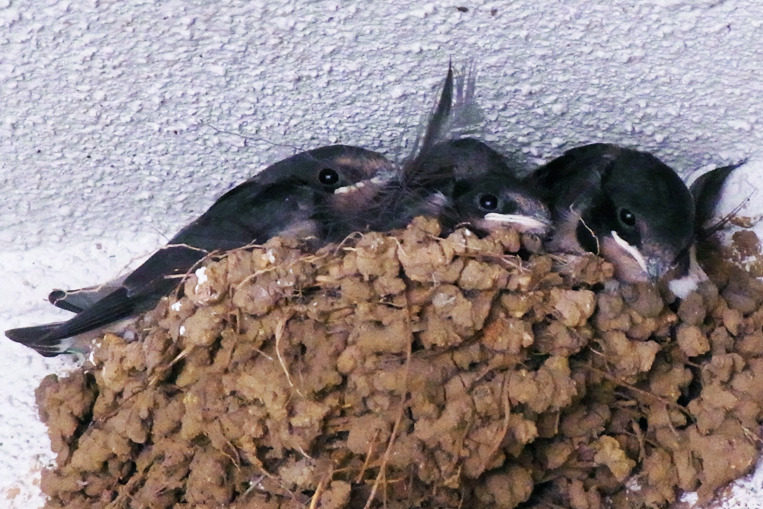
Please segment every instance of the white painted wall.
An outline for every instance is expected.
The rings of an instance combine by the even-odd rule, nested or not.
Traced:
[[[64,318],[44,300],[51,288],[84,286],[108,280],[144,257],[211,204],[218,195],[266,165],[300,150],[336,142],[360,145],[400,159],[409,149],[451,58],[457,66],[476,60],[479,73],[478,100],[486,116],[481,136],[531,166],[572,146],[594,140],[621,143],[652,151],[687,176],[697,168],[750,158],[730,184],[726,207],[730,209],[763,179],[763,3],[756,0],[546,0],[409,2],[269,1],[137,0],[0,0],[0,170],[3,198],[0,202],[0,329]],[[40,466],[51,460],[44,428],[36,419],[32,392],[44,374],[72,365],[71,360],[46,361],[15,344],[0,339],[0,506],[33,507],[42,503],[36,489]],[[735,496],[746,507],[763,507],[749,490]]]

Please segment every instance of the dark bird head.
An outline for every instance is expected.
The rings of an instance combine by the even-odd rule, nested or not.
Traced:
[[[398,175],[398,167],[379,153],[357,147],[344,145],[335,145],[306,152],[312,158],[313,176],[313,185],[317,184],[316,188],[331,195],[327,200],[328,208],[339,214],[348,213],[357,213],[370,202],[382,187]]]
[[[171,239],[170,244],[186,244],[209,251],[233,249],[252,243],[262,243],[274,236],[283,236],[314,239],[318,246],[328,241],[337,240],[332,222],[336,217],[356,213],[373,193],[373,189],[396,175],[396,167],[381,154],[357,147],[345,145],[331,145],[299,153],[273,164],[224,194],[201,216]]]
[[[523,232],[542,234],[547,232],[551,224],[549,210],[537,194],[520,180],[499,153],[484,143],[474,138],[463,138],[439,143],[433,147],[423,164],[431,174],[446,175],[452,179],[452,187],[449,192],[451,204],[445,218],[452,223],[468,223],[480,230],[487,232],[506,227],[511,227]]]
[[[310,188],[321,193],[336,195],[346,194],[358,188],[394,178],[398,168],[381,154],[363,148],[347,145],[330,145],[302,152],[270,166],[247,181],[254,182],[263,187],[275,184],[296,186]]]
[[[374,223],[371,219],[370,211],[378,208],[381,198],[399,177],[399,167],[379,153],[353,146],[336,145],[314,150],[304,153],[310,158],[306,165],[312,169],[313,181],[304,181],[303,185],[309,186],[315,190],[315,209],[310,217],[321,229],[321,239],[327,241],[339,241],[355,231],[368,231]],[[310,174],[303,171],[303,178]]]
[[[679,257],[693,241],[695,208],[691,193],[675,171],[650,154],[607,144],[594,144],[572,149],[540,169],[530,178],[530,182],[542,189],[553,210],[556,230],[549,248],[569,251],[584,250],[600,254],[614,264],[618,279],[632,282],[659,279],[679,262]]]
[[[494,174],[473,180],[462,180],[456,183],[453,199],[457,218],[462,222],[470,224],[482,231],[488,232],[504,228],[512,228],[521,232],[542,235],[547,233],[551,226],[549,210],[536,194],[511,174]]]

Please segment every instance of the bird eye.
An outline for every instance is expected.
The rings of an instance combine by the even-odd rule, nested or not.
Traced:
[[[484,194],[479,197],[479,206],[484,210],[494,210],[498,208],[498,199],[495,195],[489,194]]]
[[[636,223],[636,218],[634,214],[628,209],[622,208],[619,212],[619,219],[622,224],[628,227],[633,227]]]
[[[328,186],[332,186],[338,183],[339,179],[339,175],[337,171],[331,168],[323,168],[319,173],[318,177],[320,184]]]

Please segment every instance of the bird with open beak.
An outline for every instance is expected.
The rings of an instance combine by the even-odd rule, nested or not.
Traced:
[[[54,291],[50,296],[51,303],[78,314],[67,321],[37,326],[12,329],[5,332],[7,338],[33,348],[44,356],[54,356],[67,351],[74,341],[74,337],[106,326],[154,307],[159,300],[176,288],[182,277],[210,252],[229,250],[251,244],[260,244],[275,236],[283,236],[307,239],[317,246],[335,238],[331,218],[353,213],[366,197],[374,194],[373,188],[397,174],[397,168],[379,153],[352,146],[332,145],[300,153],[272,165],[223,195],[200,217],[185,227],[162,248],[129,275],[102,286],[73,291]]]
[[[629,282],[657,280],[679,264],[686,263],[681,255],[693,243],[695,227],[695,205],[690,191],[675,171],[651,154],[610,144],[597,143],[574,148],[538,169],[529,176],[527,184],[539,191],[549,205],[554,222],[554,231],[547,245],[549,251],[580,253],[586,251],[599,254],[614,265],[616,278]]]

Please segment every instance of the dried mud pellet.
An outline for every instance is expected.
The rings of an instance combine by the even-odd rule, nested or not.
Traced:
[[[741,329],[742,323],[742,315],[740,311],[735,309],[725,308],[722,313],[722,318],[723,324],[731,335],[735,336],[739,334]]]
[[[748,361],[746,369],[742,370],[731,382],[731,386],[736,392],[753,401],[759,408],[763,408],[763,358],[758,357]]]
[[[619,293],[611,292],[600,292],[597,296],[598,319],[602,321],[607,320],[611,320],[621,315],[624,309],[624,301],[622,297]]]
[[[610,280],[613,276],[614,272],[613,266],[608,262],[599,257],[592,254],[585,254],[581,255],[563,255],[564,261],[558,269],[559,273],[570,286],[576,286],[581,284],[591,286]]]
[[[698,489],[699,496],[706,498],[712,495],[709,486],[720,486],[736,478],[740,472],[745,472],[751,467],[757,454],[755,445],[746,439],[744,431],[739,424],[728,421],[727,427],[718,434],[703,436],[695,432],[690,432],[691,443],[693,449],[702,462],[702,468],[699,473],[699,477],[702,483]]]
[[[352,485],[348,482],[336,480],[330,483],[328,488],[321,495],[319,501],[319,506],[323,509],[343,509],[349,504],[350,500]]]
[[[525,501],[530,497],[533,487],[533,482],[530,473],[525,469],[517,466],[509,468],[506,472],[491,474],[487,476],[484,483],[477,488],[477,497],[481,505],[495,507],[501,509],[510,509]]]
[[[759,356],[763,355],[763,331],[758,330],[750,334],[745,334],[738,343],[739,353],[745,356]]]
[[[498,352],[503,352],[516,355],[526,348],[533,344],[534,340],[532,325],[524,321],[513,318],[507,318],[500,315],[496,319],[487,324],[482,333],[482,344],[490,350]]]
[[[710,350],[710,344],[705,334],[695,325],[685,323],[680,326],[676,333],[677,340],[682,352],[688,357],[695,357],[704,354]]]
[[[700,325],[704,320],[706,315],[706,311],[703,298],[699,293],[694,292],[689,294],[686,298],[681,301],[678,310],[678,316],[685,324],[692,325]]]
[[[462,290],[488,290],[505,286],[508,279],[508,274],[506,270],[499,266],[475,260],[467,260],[463,268],[457,283]]]
[[[671,364],[664,362],[659,362],[654,366],[649,382],[649,389],[655,395],[667,398],[671,401],[675,401],[682,395],[693,379],[693,375],[690,369],[681,364]]]
[[[361,363],[363,359],[363,350],[357,345],[350,345],[341,353],[337,359],[336,364],[337,369],[341,374],[346,375],[355,370]]]
[[[35,392],[35,397],[41,421],[48,425],[48,432],[53,452],[59,453],[59,461],[63,461],[68,456],[69,450],[68,445],[74,438],[75,432],[87,419],[97,395],[97,390],[91,378],[84,373],[75,371],[69,376],[60,378],[56,375],[49,375],[44,378]]]
[[[681,489],[687,491],[695,491],[699,483],[698,474],[699,463],[692,454],[691,449],[687,448],[686,444],[682,444],[683,448],[679,449],[674,449],[671,454],[673,462],[676,468],[676,474],[678,479],[677,486]]]
[[[628,339],[624,333],[617,331],[602,333],[599,340],[603,353],[607,360],[611,364],[618,376],[629,377],[648,371],[653,363],[660,346],[655,341],[640,341]]]
[[[751,230],[740,230],[733,233],[732,238],[735,246],[743,256],[750,256],[760,254],[761,250],[761,244],[755,232]],[[752,225],[745,227],[750,228]]]
[[[514,230],[500,230],[497,239],[503,247],[503,251],[510,253],[516,253],[524,246],[529,252],[536,252],[540,251],[541,244],[541,240],[538,236],[527,234],[522,234],[521,236]]]
[[[363,353],[400,352],[405,351],[410,341],[410,332],[407,324],[401,321],[394,321],[388,324],[374,323],[367,323],[357,332],[357,336],[351,339]]]
[[[656,285],[648,283],[623,284],[622,291],[622,296],[629,307],[644,317],[657,317],[663,310],[665,305],[663,300]]]
[[[514,318],[522,318],[537,304],[542,297],[543,296],[533,292],[527,293],[518,293],[511,292],[501,294],[500,301],[504,309]]]
[[[590,330],[581,328],[577,329],[571,328],[560,322],[553,321],[547,325],[541,325],[537,327],[536,346],[539,352],[544,353],[568,357],[582,350],[588,343],[591,337]]]
[[[510,377],[508,381],[508,394],[513,404],[524,404],[532,411],[538,413],[559,409],[567,406],[571,400],[577,393],[575,381],[570,378],[570,371],[567,358],[559,356],[553,356],[548,358],[536,372],[532,372],[522,369],[510,373]]]
[[[595,453],[593,459],[594,463],[598,465],[603,465],[607,467],[615,478],[621,482],[625,480],[635,466],[635,461],[628,458],[618,442],[615,438],[606,435],[599,438],[593,445]]]
[[[552,288],[550,292],[550,304],[558,314],[563,324],[569,327],[578,327],[584,325],[594,312],[596,299],[593,292],[588,290],[565,290],[557,288]]]
[[[197,505],[226,505],[231,501],[234,487],[229,481],[228,469],[233,467],[230,458],[218,451],[201,450],[197,452],[190,464],[186,493],[186,498],[190,504]]]
[[[533,285],[533,276],[528,270],[523,272],[515,273],[511,274],[507,283],[506,288],[511,291],[515,292],[524,293],[529,291]]]
[[[678,476],[676,468],[668,452],[660,449],[655,449],[648,454],[644,460],[643,478],[645,476],[646,484],[644,496],[645,505],[650,506],[657,506],[675,502],[676,498],[675,487],[678,481]]]
[[[539,457],[544,463],[546,469],[554,470],[565,464],[571,457],[574,451],[572,444],[566,441],[554,441],[545,446],[538,447]]]
[[[604,507],[601,496],[598,492],[596,486],[586,485],[583,481],[576,479],[571,480],[563,479],[557,479],[555,483],[559,492],[564,494],[563,499],[567,506],[573,509],[601,509]]]
[[[389,423],[382,417],[371,414],[367,414],[351,421],[349,431],[346,442],[346,447],[352,452],[364,457],[368,454],[378,454],[380,449],[388,438],[391,430]]]
[[[653,336],[660,325],[659,317],[645,317],[632,310],[627,311],[631,320],[630,327],[625,331],[628,338],[630,339],[643,341],[648,339]]]
[[[217,340],[223,329],[223,319],[222,310],[211,307],[201,307],[182,324],[181,329],[181,335],[184,337],[186,346],[210,346],[213,342]]]
[[[356,278],[347,278],[341,281],[341,290],[342,296],[346,299],[354,301],[368,301],[375,297],[375,293],[372,288],[365,282]]]
[[[572,438],[585,437],[595,437],[604,429],[605,425],[611,417],[611,411],[608,405],[599,403],[586,406],[582,406],[572,409],[567,413],[561,417],[559,424],[559,430],[563,436]]]

